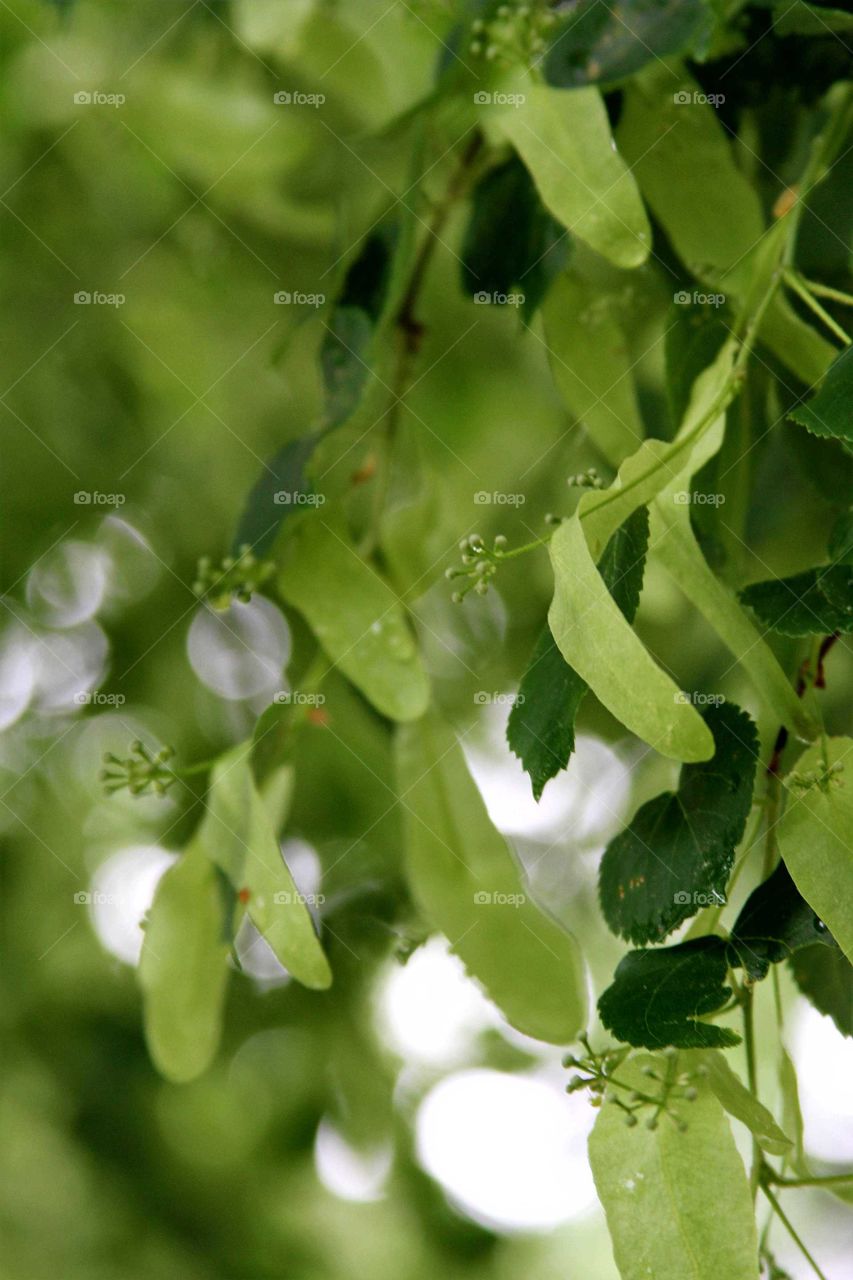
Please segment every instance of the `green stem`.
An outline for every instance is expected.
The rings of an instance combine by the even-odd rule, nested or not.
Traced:
[[[822,1280],[828,1279],[817,1263],[785,1214],[778,1200],[766,1184],[762,1184],[762,1189],[776,1214],[804,1256],[812,1267],[816,1275]]]
[[[853,296],[842,291],[801,276],[800,278],[805,287],[809,290],[812,295],[818,297],[823,297],[847,306],[853,306]]]
[[[793,271],[786,271],[785,276],[785,282],[826,326],[845,346],[849,346],[853,341],[844,329],[834,319],[811,293],[797,273]]]
[[[748,1087],[754,1098],[758,1101],[757,1075],[755,1045],[753,1009],[753,989],[745,982],[741,991],[741,998],[744,1032],[744,1043],[746,1055]],[[751,1191],[754,1200],[758,1189],[763,1161],[761,1149],[754,1135],[752,1141],[752,1164],[750,1176]]]
[[[771,1169],[767,1174],[767,1178],[774,1185],[782,1187],[815,1187],[841,1185],[853,1186],[853,1170],[849,1173],[832,1175],[819,1175],[797,1178],[788,1178],[777,1174]]]

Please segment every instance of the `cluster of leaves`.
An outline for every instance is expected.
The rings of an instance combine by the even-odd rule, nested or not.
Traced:
[[[406,204],[382,209],[343,264],[316,349],[322,392],[317,420],[284,443],[252,489],[221,572],[204,565],[198,591],[219,604],[269,590],[305,631],[309,678],[318,686],[333,668],[352,685],[395,746],[394,803],[402,806],[406,897],[398,923],[415,912],[423,929],[440,931],[513,1027],[545,1043],[572,1044],[587,1026],[586,980],[577,940],[530,896],[518,862],[487,814],[451,725],[433,694],[411,605],[424,576],[400,570],[393,495],[402,439],[418,422],[402,421],[421,346],[424,279],[455,202],[470,203],[458,241],[461,294],[508,304],[516,289],[521,327],[543,333],[565,410],[584,430],[607,482],[583,486],[575,507],[527,547],[467,538],[464,564],[484,587],[511,557],[547,546],[554,585],[506,732],[537,797],[571,761],[581,706],[589,692],[620,727],[682,768],[677,785],[643,804],[604,852],[598,881],[602,915],[613,933],[633,944],[597,1003],[601,1022],[623,1045],[606,1068],[595,1067],[600,1096],[626,1089],[644,1106],[649,1077],[665,1082],[655,1106],[666,1115],[678,1089],[690,1105],[683,1124],[628,1125],[633,1105],[602,1106],[589,1149],[622,1276],[754,1276],[758,1249],[749,1187],[723,1111],[746,1123],[765,1152],[781,1155],[791,1143],[716,1051],[739,1043],[737,1031],[716,1018],[750,1007],[753,985],[786,960],[805,996],[853,1035],[853,789],[849,737],[826,737],[813,692],[823,668],[813,661],[809,688],[793,687],[781,638],[826,641],[853,630],[853,540],[846,494],[834,501],[826,564],[747,585],[738,568],[753,483],[742,461],[770,430],[772,409],[792,379],[799,389],[785,410],[805,449],[847,462],[853,445],[853,359],[840,316],[853,300],[837,280],[808,282],[797,259],[801,223],[852,139],[851,89],[830,80],[816,108],[803,93],[796,109],[804,144],[785,156],[776,190],[743,158],[765,125],[737,133],[747,106],[735,97],[724,125],[706,88],[746,56],[755,9],[673,0],[512,6],[484,0],[450,29],[434,89],[387,130],[419,148],[425,119],[443,141],[432,164],[446,180],[443,192],[420,191],[429,223]],[[151,1056],[169,1078],[186,1081],[204,1070],[217,1050],[234,933],[245,913],[296,981],[320,991],[333,981],[323,942],[278,850],[289,774],[307,718],[297,705],[266,711],[252,740],[221,756],[212,768],[201,822],[180,859],[161,881],[148,921],[140,973]],[[719,696],[685,694],[635,628],[647,560],[663,568],[740,667],[754,715]],[[762,7],[772,47],[848,29],[848,15],[803,3]],[[744,833],[753,810],[767,840],[763,875],[727,932],[720,923],[737,871],[758,843]],[[740,525],[691,517],[690,495],[734,473],[740,487]],[[626,298],[665,354],[665,392],[649,393],[647,351],[634,352]],[[787,771],[764,758],[759,723],[811,743]],[[318,502],[318,478],[368,437],[366,465]],[[462,155],[444,136],[461,115],[472,137]],[[753,394],[759,419],[739,441],[738,417]],[[725,304],[719,314],[686,309],[710,291]],[[686,939],[659,945],[705,907]],[[165,757],[144,755],[143,767],[165,772]],[[420,529],[427,510],[409,501]]]

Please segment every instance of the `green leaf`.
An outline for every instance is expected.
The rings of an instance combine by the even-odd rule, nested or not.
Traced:
[[[616,301],[607,297],[596,285],[571,272],[559,279],[551,290],[543,310],[544,330],[552,373],[558,389],[570,413],[581,423],[596,446],[615,468],[644,440],[645,432],[637,401],[630,353]]]
[[[790,1057],[782,1044],[780,1048],[779,1073],[779,1081],[781,1097],[782,1124],[784,1131],[792,1135],[793,1150],[788,1157],[791,1166],[798,1176],[810,1176],[811,1172],[805,1156],[804,1143],[804,1125],[800,1104],[796,1070]]]
[[[464,290],[469,294],[509,295],[517,285],[524,296],[524,314],[529,319],[533,315],[555,276],[561,271],[566,259],[570,241],[562,227],[544,208],[528,171],[514,155],[510,160],[485,174],[474,190],[470,217],[463,241],[461,270]]]
[[[321,346],[320,361],[326,397],[325,413],[328,426],[340,425],[349,418],[357,406],[370,373],[369,361],[374,329],[370,316],[361,308],[339,306],[334,309]]]
[[[805,738],[815,737],[816,725],[796,693],[777,658],[741,608],[732,592],[710,569],[693,533],[688,505],[678,500],[683,496],[673,485],[664,490],[650,508],[651,538],[655,556],[687,598],[703,616],[745,671],[770,713],[781,723],[791,726]]]
[[[568,95],[546,86],[530,84],[525,91],[524,102],[499,116],[499,126],[516,149],[532,175],[545,206],[561,224],[615,264],[627,268],[639,266],[649,256],[651,233],[636,183],[614,146],[603,101],[597,89],[584,87]]]
[[[538,640],[508,720],[507,738],[510,748],[521,760],[531,780],[534,797],[539,800],[546,782],[566,767],[574,747],[574,721],[588,686],[563,658],[546,623]],[[639,602],[648,538],[648,515],[642,507],[611,538],[598,566],[606,587],[628,621],[632,621]]]
[[[580,0],[556,28],[544,64],[544,77],[551,85],[571,89],[590,84],[615,84],[631,76],[652,60],[692,50],[709,36],[712,20],[710,10],[698,0],[626,0],[616,8],[602,0]]]
[[[283,600],[302,613],[333,665],[337,666],[378,710],[393,720],[412,720],[424,714],[429,698],[428,682],[402,605],[390,587],[350,543],[343,520],[318,511],[304,519],[289,535],[284,546],[278,587]]]
[[[583,969],[574,939],[532,900],[514,855],[492,824],[452,731],[432,715],[400,731],[398,742],[398,785],[404,812],[408,877],[414,898],[427,921],[446,935],[453,949],[513,1026],[534,1038],[553,1043],[570,1043],[584,1025],[586,1002]]]
[[[628,1129],[622,1109],[608,1103],[602,1107],[589,1140],[589,1158],[598,1193],[605,1211],[616,1263],[624,1280],[758,1280],[758,1249],[753,1204],[743,1164],[722,1107],[707,1084],[699,1078],[697,1099],[680,1107],[679,1113],[687,1127],[683,1132],[664,1116],[652,1130],[642,1123]],[[619,1077],[639,1091],[648,1088],[642,1068],[662,1070],[660,1058],[640,1055],[630,1059],[619,1068]]]
[[[673,302],[665,321],[665,339],[666,391],[672,419],[676,425],[680,424],[687,410],[693,386],[697,377],[714,362],[730,333],[730,328],[723,320],[720,307],[708,303]]]
[[[752,980],[764,979],[771,964],[785,960],[800,948],[816,943],[837,947],[835,940],[796,887],[784,862],[780,862],[769,877],[754,890],[744,905],[732,929],[730,940],[730,961],[731,965],[742,964]]]
[[[708,1085],[727,1112],[743,1123],[752,1133],[761,1147],[770,1154],[783,1155],[791,1149],[792,1142],[779,1126],[770,1112],[749,1090],[731,1068],[726,1058],[715,1049],[701,1052],[701,1062],[705,1068]]]
[[[809,946],[801,949],[791,958],[790,966],[798,987],[820,1013],[830,1016],[843,1036],[853,1036],[853,964],[840,950],[830,949],[824,946]]]
[[[713,106],[704,101],[694,80],[658,62],[641,73],[624,91],[623,110],[616,133],[618,145],[637,180],[644,197],[679,257],[693,276],[709,284],[718,284],[724,274],[751,250],[765,229],[759,194],[736,162],[732,145]]]
[[[664,755],[681,760],[700,760],[709,758],[713,750],[713,738],[693,706],[683,698],[673,681],[654,661],[613,600],[593,560],[577,514],[560,525],[549,544],[556,588],[548,617],[549,628],[564,659],[592,689],[598,699],[625,726]]]
[[[788,795],[786,808],[777,830],[779,849],[798,889],[820,919],[826,924],[848,959],[853,959],[853,848],[850,841],[853,828],[853,739],[838,737],[815,743],[800,757],[793,772],[784,779]]]
[[[727,968],[725,941],[709,936],[663,948],[630,951],[619,963],[612,984],[599,999],[598,1008],[602,1023],[620,1040],[640,1047],[657,1048],[673,1045],[686,1048],[725,1047],[738,1043],[740,1038],[730,1029],[699,1021],[701,1017],[722,1008],[732,992],[725,984]]]
[[[835,564],[811,569],[784,579],[772,579],[752,584],[740,592],[740,599],[752,609],[764,627],[786,636],[799,637],[853,631],[853,570],[851,566]]]
[[[664,792],[641,806],[626,829],[610,842],[602,859],[599,876],[599,895],[603,913],[611,930],[637,944],[659,941],[703,906],[723,901],[736,847],[742,836],[750,808],[759,743],[757,733],[749,715],[731,703],[708,707],[702,716],[713,736],[715,751],[711,761],[683,766],[677,792]]]
[[[774,33],[780,37],[798,35],[825,37],[831,33],[853,30],[853,13],[829,6],[808,4],[803,0],[785,0],[774,15],[773,24]]]
[[[800,405],[788,415],[793,421],[805,427],[815,435],[834,438],[853,444],[853,347],[847,347],[835,360],[829,369],[817,393],[806,403]]]
[[[210,1065],[219,1044],[231,940],[226,899],[219,871],[211,864],[199,842],[194,840],[176,863],[168,869],[160,881],[147,920],[138,976],[144,999],[145,1034],[151,1056],[159,1071],[170,1080],[184,1082],[194,1079]]]
[[[315,492],[306,478],[306,468],[324,433],[315,433],[300,437],[285,444],[267,463],[249,494],[233,540],[232,554],[237,555],[243,545],[248,544],[256,556],[263,557],[276,539],[280,526],[287,516],[304,509],[305,499]]]
[[[196,837],[213,863],[221,868],[237,892],[247,890],[247,911],[255,927],[262,934],[282,965],[301,983],[315,989],[326,989],[333,979],[307,907],[282,856],[267,807],[256,789],[250,765],[250,744],[242,744],[221,757],[212,773],[204,818]]]

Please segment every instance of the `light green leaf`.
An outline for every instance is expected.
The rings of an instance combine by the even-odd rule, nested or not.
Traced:
[[[701,1061],[707,1071],[708,1084],[726,1111],[744,1124],[752,1133],[761,1147],[772,1154],[781,1155],[789,1151],[793,1143],[779,1126],[770,1112],[746,1087],[730,1066],[727,1059],[717,1050],[701,1051]]]
[[[250,765],[250,745],[242,744],[220,758],[212,774],[204,818],[196,838],[213,863],[222,869],[237,892],[246,889],[248,915],[282,964],[299,981],[311,988],[326,989],[333,978],[306,905],[283,858],[266,806],[255,786]]]
[[[651,233],[636,183],[616,150],[601,95],[595,87],[581,88],[568,93],[542,85],[527,85],[522,103],[500,115],[500,126],[532,174],[545,206],[565,227],[619,267],[637,267],[649,257]]]
[[[570,413],[579,420],[596,446],[614,468],[643,441],[645,433],[637,402],[628,345],[611,299],[579,276],[569,273],[562,276],[552,288],[543,309],[544,329],[552,372],[558,389]]]
[[[713,106],[701,100],[696,83],[686,75],[673,75],[673,68],[656,63],[637,76],[625,89],[623,111],[617,130],[617,143],[633,172],[643,194],[679,257],[696,278],[712,284],[751,250],[765,227],[758,193],[735,162],[734,150]]]
[[[733,342],[726,342],[713,362],[696,380],[687,412],[675,438],[669,442],[658,439],[648,439],[623,462],[615,479],[607,489],[586,491],[577,508],[592,555],[597,559],[614,532],[634,510],[649,503],[668,486],[681,484],[702,467],[720,449],[725,423],[724,410],[734,394],[729,381],[735,350]]]
[[[799,891],[833,935],[848,958],[853,960],[853,804],[853,739],[838,737],[815,743],[800,757],[793,772],[786,777],[787,801],[785,811],[777,829],[779,849]]]
[[[791,1167],[798,1176],[807,1177],[812,1175],[805,1155],[804,1144],[804,1124],[800,1105],[796,1067],[783,1045],[780,1050],[779,1077],[783,1130],[792,1135],[793,1150],[787,1155]]]
[[[679,1115],[688,1126],[683,1133],[665,1116],[652,1131],[642,1123],[626,1128],[624,1113],[612,1103],[603,1105],[589,1140],[590,1161],[597,1189],[606,1214],[616,1262],[623,1280],[758,1280],[758,1249],[752,1199],[743,1165],[723,1109],[708,1085],[699,1078],[697,1100],[679,1106]],[[641,1068],[649,1066],[661,1073],[665,1068],[662,1058],[645,1054],[628,1060],[619,1069],[619,1078],[640,1091],[648,1087]]]
[[[688,599],[703,616],[745,671],[766,707],[778,722],[791,726],[805,738],[813,738],[816,727],[775,656],[739,605],[731,592],[710,569],[692,531],[688,505],[676,500],[677,490],[669,485],[650,508],[651,540],[655,555]]]
[[[162,876],[148,916],[139,969],[139,979],[144,998],[145,1033],[149,1051],[158,1070],[171,1081],[186,1082],[200,1075],[213,1060],[220,1038],[230,944],[226,890],[219,871],[211,864],[199,842],[194,840],[181,858]]]
[[[282,599],[302,613],[331,661],[343,672],[381,713],[403,722],[423,715],[429,700],[429,685],[403,607],[390,587],[351,544],[341,518],[328,518],[321,509],[290,530],[283,544],[278,585]]]
[[[534,1038],[553,1043],[570,1043],[585,1023],[586,1003],[583,969],[574,939],[532,901],[520,868],[505,841],[492,824],[452,730],[432,715],[400,731],[398,741],[398,780],[405,821],[407,869],[413,896],[428,922],[444,933],[455,951],[511,1024]]]
[[[549,546],[556,588],[547,619],[551,633],[566,662],[583,678],[606,708],[626,727],[665,756],[686,762],[709,759],[714,751],[713,737],[693,705],[682,695],[673,681],[655,662],[610,595],[592,557],[577,514],[559,525]]]

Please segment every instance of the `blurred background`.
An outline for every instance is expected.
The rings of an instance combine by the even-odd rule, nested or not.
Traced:
[[[192,594],[199,556],[222,557],[261,462],[317,421],[321,303],[277,303],[274,295],[333,296],[344,257],[410,182],[413,140],[391,124],[431,88],[450,5],[327,0],[11,0],[0,5],[0,159],[3,562],[0,628],[0,828],[3,836],[0,1271],[1,1280],[281,1280],[616,1277],[584,1150],[594,1113],[581,1096],[566,1097],[559,1053],[510,1031],[437,937],[424,941],[401,886],[399,816],[389,805],[389,730],[342,679],[327,680],[324,713],[303,740],[285,852],[301,891],[319,896],[336,984],[322,996],[294,986],[263,943],[243,933],[228,999],[225,1039],[214,1070],[188,1087],[158,1078],[145,1052],[136,975],[142,920],[157,882],[198,820],[198,793],[187,784],[161,798],[104,797],[97,777],[104,750],[124,755],[132,738],[175,744],[183,760],[205,759],[250,735],[257,716],[288,683],[306,641],[298,620],[264,597],[215,615]],[[510,699],[549,603],[548,557],[530,557],[485,598],[452,607],[441,572],[471,530],[527,541],[566,500],[565,476],[599,460],[559,403],[537,332],[521,333],[517,316],[475,306],[462,295],[452,254],[437,256],[425,293],[425,375],[411,403],[425,430],[412,437],[428,481],[418,524],[399,533],[393,567],[410,592],[437,698],[458,723],[474,722],[467,758],[497,825],[515,845],[540,899],[584,936],[592,990],[601,992],[623,949],[599,921],[594,877],[603,845],[638,804],[674,779],[674,767],[626,740],[617,725],[588,699],[576,758],[537,806],[503,736]],[[790,573],[821,558],[842,472],[830,445],[783,425],[758,449],[751,535],[765,565]],[[853,1046],[796,996],[785,972],[786,1041],[799,1069],[808,1148],[817,1160],[853,1160]],[[685,687],[719,690],[757,712],[738,671],[667,580],[650,565],[637,626]],[[797,1191],[789,1211],[832,1280],[851,1278],[849,1214],[828,1194]],[[645,268],[616,282],[637,305],[635,342],[659,324],[673,286]],[[823,703],[829,729],[843,732],[853,673],[849,646],[836,646]],[[637,372],[644,414],[666,435],[660,368],[651,358]],[[441,164],[467,124],[428,136],[424,167]],[[524,490],[523,504],[483,508],[476,492]],[[329,468],[356,472],[370,444],[351,445]],[[798,1278],[804,1264],[774,1227],[777,1257]],[[767,1062],[761,1083],[768,1102],[776,1096],[775,1065]],[[778,652],[792,672],[801,655],[791,641]],[[760,993],[758,1019],[774,1019],[768,991]],[[444,236],[457,245],[464,217],[456,214]]]

